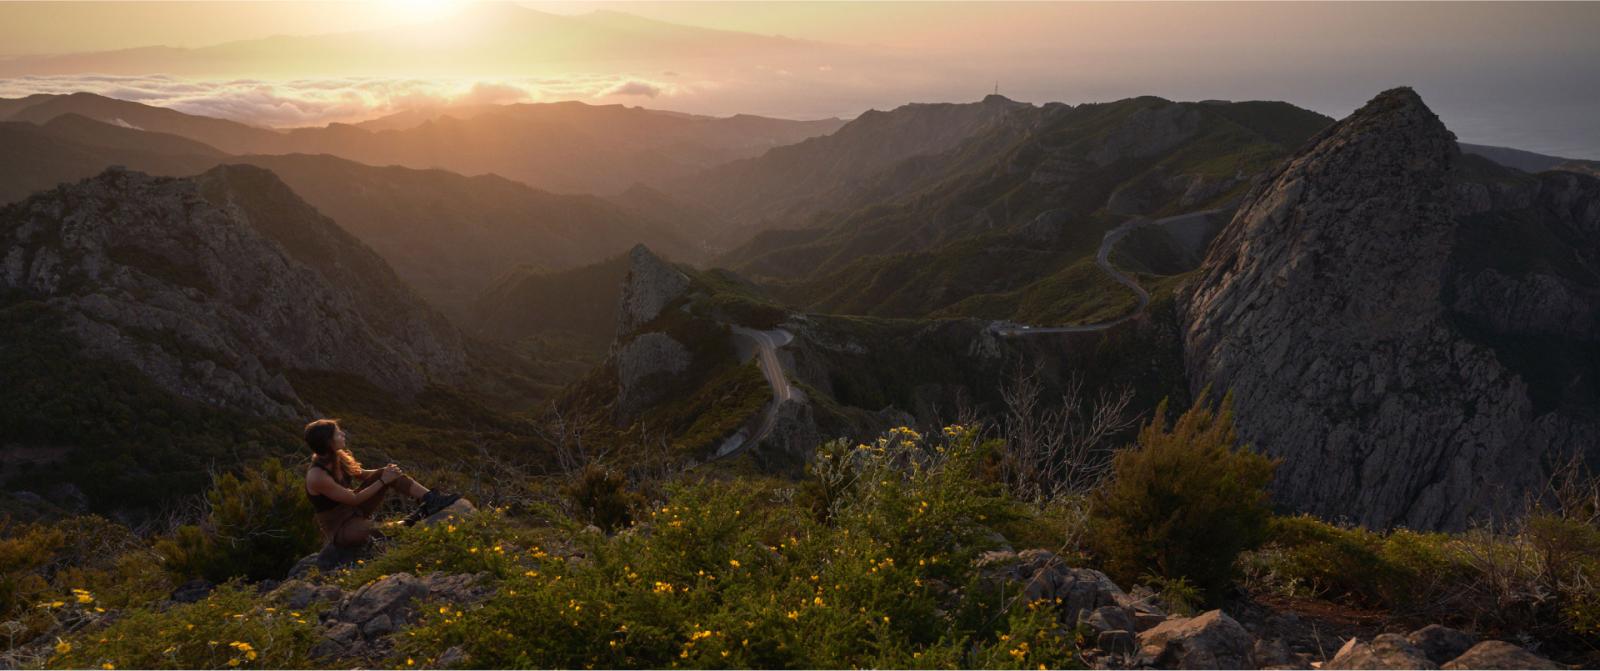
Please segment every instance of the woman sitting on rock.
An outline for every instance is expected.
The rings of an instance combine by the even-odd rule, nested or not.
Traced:
[[[372,516],[378,509],[388,491],[393,490],[420,502],[416,510],[405,518],[404,523],[410,525],[442,510],[458,500],[461,496],[429,489],[404,474],[399,467],[391,463],[380,469],[364,469],[346,448],[346,435],[335,419],[321,419],[305,425],[304,438],[313,453],[312,465],[306,475],[307,494],[316,512],[315,518],[324,535],[325,542],[342,547],[360,547],[369,541],[374,529]],[[359,485],[352,489],[351,482]]]

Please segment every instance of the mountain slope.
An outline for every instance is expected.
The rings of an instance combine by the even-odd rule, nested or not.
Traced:
[[[1072,108],[1057,106],[1015,112],[1003,123],[945,153],[912,158],[878,175],[876,194],[892,194],[884,204],[866,205],[811,229],[768,232],[727,256],[739,271],[785,280],[769,280],[774,294],[808,310],[893,317],[976,316],[1060,323],[1090,316],[1067,303],[1113,302],[1124,292],[1097,273],[1072,269],[1092,259],[1103,234],[1125,220],[1231,207],[1251,181],[1331,120],[1281,102],[1177,103],[1150,97]]]
[[[22,122],[0,122],[0,203],[9,203],[64,182],[74,181],[96,174],[111,165],[121,165],[158,174],[176,175],[197,173],[217,164],[221,155],[217,150],[174,136],[123,129],[69,114],[43,126]],[[99,127],[85,133],[90,125]]]
[[[247,163],[271,169],[300,196],[379,253],[398,274],[436,307],[457,317],[502,274],[524,266],[561,271],[618,254],[642,242],[689,262],[701,258],[710,223],[665,196],[638,187],[616,204],[593,196],[552,194],[492,175],[468,177],[446,171],[370,166],[327,155],[264,155],[232,156],[182,137],[115,126],[68,113],[41,125],[0,121],[0,179],[0,201],[19,199],[30,193],[97,174],[112,164],[168,177],[191,175],[223,163]]]
[[[871,109],[830,134],[771,150],[761,156],[728,163],[670,184],[667,190],[701,203],[751,229],[773,228],[772,223],[800,224],[812,214],[836,205],[852,195],[861,180],[911,156],[943,152],[997,122],[1011,111],[1031,106],[992,95],[978,103],[909,104],[886,112]]]
[[[398,396],[414,394],[432,381],[459,381],[466,372],[466,355],[458,333],[403,285],[380,257],[299,199],[270,172],[252,166],[224,166],[187,180],[160,178],[119,170],[38,195],[0,210],[0,236],[6,240],[2,286],[43,302],[64,318],[68,330],[88,353],[131,365],[161,387],[184,398],[253,415],[298,419],[306,405],[285,375],[303,369],[351,374]]]
[[[590,105],[576,101],[472,107],[463,119],[444,113],[413,115],[417,124],[380,124],[371,129],[345,124],[277,131],[86,93],[58,96],[36,96],[17,100],[8,116],[0,106],[0,119],[42,124],[71,113],[108,124],[182,136],[232,154],[330,154],[373,165],[395,164],[420,169],[442,168],[469,175],[493,173],[541,188],[561,192],[608,193],[620,191],[637,182],[660,182],[832,131],[844,123],[839,120],[794,121],[744,115],[720,118],[613,105]]]
[[[1575,451],[1593,452],[1600,429],[1594,394],[1600,338],[1591,317],[1600,306],[1600,268],[1594,251],[1600,243],[1600,208],[1594,179],[1563,173],[1538,181],[1513,172],[1501,174],[1462,158],[1452,135],[1409,88],[1385,92],[1324,133],[1255,188],[1213,245],[1201,273],[1183,299],[1184,343],[1191,387],[1232,391],[1242,438],[1284,461],[1277,474],[1276,494],[1284,504],[1329,517],[1347,516],[1373,527],[1460,528],[1470,519],[1504,513],[1495,506],[1541,487],[1550,464]],[[1592,315],[1572,322],[1551,315]],[[1541,357],[1540,366],[1517,358]]]
[[[466,177],[446,171],[370,166],[330,156],[287,155],[273,156],[254,155],[229,159],[270,169],[301,196],[381,254],[405,280],[436,306],[458,316],[499,277],[524,265],[559,271],[618,254],[639,243],[652,244],[674,258],[698,259],[697,249],[674,233],[671,226],[629,212],[595,196],[552,194],[492,175]]]

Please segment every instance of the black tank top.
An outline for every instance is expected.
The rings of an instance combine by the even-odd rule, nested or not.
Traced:
[[[335,509],[342,504],[322,494],[312,493],[308,488],[306,491],[308,498],[316,512],[323,512]],[[314,467],[320,468],[326,472],[337,481],[339,480],[333,473],[320,463],[312,462]]]

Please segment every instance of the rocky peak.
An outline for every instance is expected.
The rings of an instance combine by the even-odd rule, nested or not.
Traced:
[[[1188,375],[1193,389],[1209,386],[1234,392],[1242,438],[1282,460],[1275,486],[1282,504],[1331,517],[1349,517],[1373,526],[1458,527],[1526,491],[1543,477],[1539,459],[1553,444],[1530,444],[1531,435],[1552,432],[1533,417],[1524,381],[1501,365],[1493,352],[1461,335],[1441,299],[1458,226],[1451,179],[1460,154],[1453,136],[1413,91],[1402,87],[1382,93],[1346,119],[1324,131],[1254,189],[1211,248],[1200,275],[1180,297]]]
[[[685,292],[690,286],[689,278],[640,244],[629,251],[629,269],[623,283],[617,318],[617,333],[619,337],[629,334],[644,324],[656,318],[666,306]]]
[[[92,353],[131,364],[161,386],[184,397],[253,414],[297,418],[305,406],[283,374],[294,369],[352,373],[400,396],[419,391],[429,380],[454,381],[466,373],[466,357],[458,334],[400,283],[379,257],[297,198],[272,173],[258,168],[225,165],[193,178],[173,179],[114,169],[73,185],[65,185],[0,210],[0,237],[7,251],[0,264],[0,285],[38,298],[63,315],[69,331]]]

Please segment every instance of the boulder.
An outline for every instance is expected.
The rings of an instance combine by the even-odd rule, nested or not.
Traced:
[[[374,638],[392,633],[396,628],[392,619],[387,614],[379,614],[366,622],[361,627],[361,631],[364,636],[369,639]]]
[[[419,524],[430,525],[445,521],[453,517],[463,517],[478,510],[470,500],[463,497],[440,511],[420,521]]]
[[[1407,640],[1424,654],[1430,661],[1442,665],[1462,655],[1477,643],[1477,639],[1469,634],[1456,629],[1434,624],[1415,631],[1407,635]]]
[[[1493,640],[1478,643],[1458,657],[1443,665],[1443,669],[1559,669],[1565,667],[1551,660],[1533,653],[1515,645],[1501,641]]]
[[[1309,656],[1294,652],[1282,638],[1264,639],[1257,640],[1253,650],[1256,662],[1263,669],[1312,669]]]
[[[453,646],[444,650],[434,662],[434,666],[438,668],[450,668],[462,665],[468,661],[468,654],[459,646]]]
[[[407,572],[391,575],[363,586],[353,593],[335,615],[337,620],[363,625],[378,615],[402,616],[412,608],[414,602],[428,595],[428,588],[423,581]]]
[[[318,553],[304,557],[293,566],[288,573],[287,577],[291,579],[302,578],[310,573],[313,568],[325,573],[353,563],[362,556],[362,548],[347,548],[328,543]]]
[[[1135,630],[1135,621],[1123,608],[1116,606],[1103,606],[1092,611],[1081,611],[1079,623],[1087,625],[1095,632],[1102,632],[1118,630],[1131,632]]]
[[[1231,669],[1256,668],[1253,657],[1254,641],[1242,625],[1218,609],[1190,618],[1172,618],[1138,635],[1142,663],[1160,668],[1211,669]]]
[[[193,603],[205,599],[213,590],[215,586],[209,581],[197,578],[184,583],[176,588],[170,596],[171,600],[181,603]]]
[[[346,622],[335,622],[323,632],[323,637],[310,649],[310,656],[315,659],[331,659],[355,656],[362,643],[359,630],[356,625]]]
[[[1425,654],[1404,637],[1397,634],[1381,634],[1368,643],[1356,638],[1350,639],[1322,669],[1438,669],[1438,665],[1427,658]]]
[[[1099,632],[1096,639],[1096,647],[1103,652],[1121,655],[1132,655],[1136,649],[1136,637],[1128,630],[1108,630]]]

